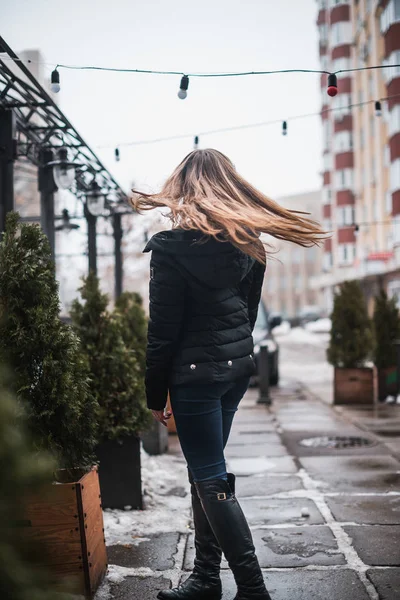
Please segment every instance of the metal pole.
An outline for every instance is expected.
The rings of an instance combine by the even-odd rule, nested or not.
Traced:
[[[48,238],[53,258],[55,254],[55,231],[54,198],[54,194],[58,189],[55,183],[53,173],[53,168],[46,165],[53,160],[53,152],[49,149],[42,149],[39,154],[40,163],[39,172],[38,186],[40,193],[41,219],[41,228]]]
[[[88,235],[88,270],[89,272],[93,271],[97,276],[97,238],[96,231],[97,217],[91,214],[87,207],[86,202],[84,205],[84,214],[87,221]]]
[[[0,233],[5,230],[6,220],[6,214],[14,209],[14,175],[13,171],[16,155],[15,126],[15,120],[13,112],[9,109],[2,109],[0,112]]]
[[[269,385],[270,378],[269,369],[269,359],[268,346],[261,343],[260,346],[260,351],[258,359],[258,366],[259,388],[259,397],[256,403],[270,405],[272,401],[270,396]]]
[[[113,215],[113,229],[115,248],[115,301],[119,298],[122,292],[123,288],[123,261],[121,247],[121,243],[123,234],[122,225],[122,215],[116,211]]]
[[[396,348],[396,369],[397,387],[397,396],[400,395],[400,340],[395,340],[394,344]]]

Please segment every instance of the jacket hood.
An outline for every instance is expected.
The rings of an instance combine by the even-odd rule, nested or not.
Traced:
[[[219,241],[211,236],[205,236],[202,232],[195,230],[174,229],[166,231],[159,232],[150,239],[143,251],[148,252],[154,250],[160,251],[169,256],[185,269],[188,275],[213,288],[223,288],[238,284],[248,273],[256,260],[241,251],[229,242]]]

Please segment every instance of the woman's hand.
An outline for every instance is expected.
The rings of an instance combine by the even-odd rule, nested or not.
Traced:
[[[166,421],[171,418],[172,414],[170,411],[164,412],[164,410],[152,410],[152,413],[155,419],[161,423],[165,426],[167,426],[167,422]]]

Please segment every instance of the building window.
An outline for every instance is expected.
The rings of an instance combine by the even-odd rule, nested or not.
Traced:
[[[323,259],[323,270],[326,271],[330,271],[332,268],[332,253],[328,252],[324,252]]]
[[[319,25],[320,42],[324,44],[328,41],[328,27],[326,23],[323,23]]]
[[[302,253],[301,249],[298,247],[294,247],[292,251],[292,262],[297,265],[301,263]]]
[[[380,20],[381,33],[384,34],[390,27],[393,24],[400,21],[400,0],[390,0],[386,7],[381,15]]]
[[[349,265],[353,263],[356,255],[356,249],[354,243],[350,243],[346,244],[338,244],[338,261],[339,265]]]
[[[300,274],[296,274],[294,280],[294,287],[296,291],[300,291],[302,287],[302,279]]]
[[[314,263],[317,259],[317,247],[314,246],[309,248],[306,251],[306,261],[309,263]]]
[[[342,131],[334,134],[334,149],[336,153],[347,152],[351,150],[353,146],[352,139],[352,131]]]
[[[374,199],[372,203],[372,210],[373,218],[375,222],[378,220],[379,216],[379,210],[378,203],[377,199]]]
[[[322,222],[324,231],[332,231],[332,222],[330,218],[324,218]]]
[[[332,103],[333,112],[335,120],[340,120],[345,116],[351,114],[351,110],[350,106],[351,102],[351,98],[350,94],[338,94],[334,99]]]
[[[385,194],[385,209],[387,214],[391,214],[392,212],[392,193],[389,191],[388,190]]]
[[[328,119],[324,119],[323,122],[322,130],[323,144],[323,150],[325,151],[329,150],[330,146],[331,136],[331,123]]]
[[[319,10],[322,10],[326,8],[327,6],[327,0],[317,0],[318,4]]]
[[[369,93],[371,97],[374,97],[375,93],[375,88],[373,75],[371,74],[370,73],[369,80]]]
[[[400,76],[400,66],[394,67],[388,67],[383,69],[383,73],[387,86],[391,81],[393,79]],[[390,54],[388,58],[384,59],[382,62],[383,65],[400,65],[400,50],[395,50]]]
[[[337,73],[339,71],[345,71],[351,68],[351,59],[348,57],[342,57],[336,59],[332,61],[332,66],[331,71],[336,73],[337,75],[338,78],[348,77],[349,74],[345,72],[343,73]]]
[[[390,148],[387,144],[384,149],[384,165],[385,167],[389,167],[390,165]]]
[[[344,169],[342,170],[337,170],[334,175],[335,175],[335,190],[352,189],[353,187],[353,169]]]
[[[375,119],[376,119],[375,115],[371,115],[370,118],[370,135],[373,136],[375,135]]]
[[[340,21],[342,22],[334,23],[331,27],[330,33],[331,35],[331,45],[332,47],[344,44],[350,44],[352,41],[352,31],[351,27],[352,25],[350,21]]]
[[[323,170],[324,172],[331,171],[333,168],[333,163],[332,154],[328,152],[329,153],[324,153],[323,158]]]
[[[364,129],[362,128],[360,128],[360,149],[363,149],[365,145],[365,138]]]
[[[376,158],[373,156],[371,160],[371,184],[376,184],[377,173],[376,164]]]
[[[337,223],[338,227],[349,226],[354,224],[354,220],[355,214],[354,206],[350,205],[345,206],[341,206],[336,209]]]
[[[330,187],[324,186],[322,189],[322,204],[325,205],[331,204],[332,198],[332,193]]]
[[[389,114],[389,135],[390,137],[394,135],[399,132],[400,132],[400,104],[396,104],[392,109]]]
[[[325,54],[320,57],[320,61],[321,67],[322,70],[326,71],[330,70],[329,67],[329,60],[328,55]]]
[[[400,159],[397,159],[391,163],[390,170],[390,183],[391,191],[394,192],[400,189]]]
[[[393,217],[392,224],[392,229],[393,243],[397,245],[398,244],[400,244],[400,215],[396,215],[398,216]]]

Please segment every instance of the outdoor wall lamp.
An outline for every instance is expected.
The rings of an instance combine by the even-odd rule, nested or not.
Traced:
[[[50,162],[45,166],[51,166],[53,169],[54,181],[58,189],[67,189],[71,188],[75,180],[76,170],[80,165],[69,161],[68,158],[68,148],[60,147],[57,153],[58,159]]]
[[[61,218],[62,222],[61,224],[56,227],[55,226],[56,231],[64,231],[68,233],[72,230],[77,230],[80,226],[77,224],[73,224],[70,219],[69,212],[67,209],[63,209]]]
[[[103,215],[105,210],[105,205],[106,197],[96,180],[91,183],[90,190],[86,194],[86,202],[87,208],[91,215],[98,217]]]

